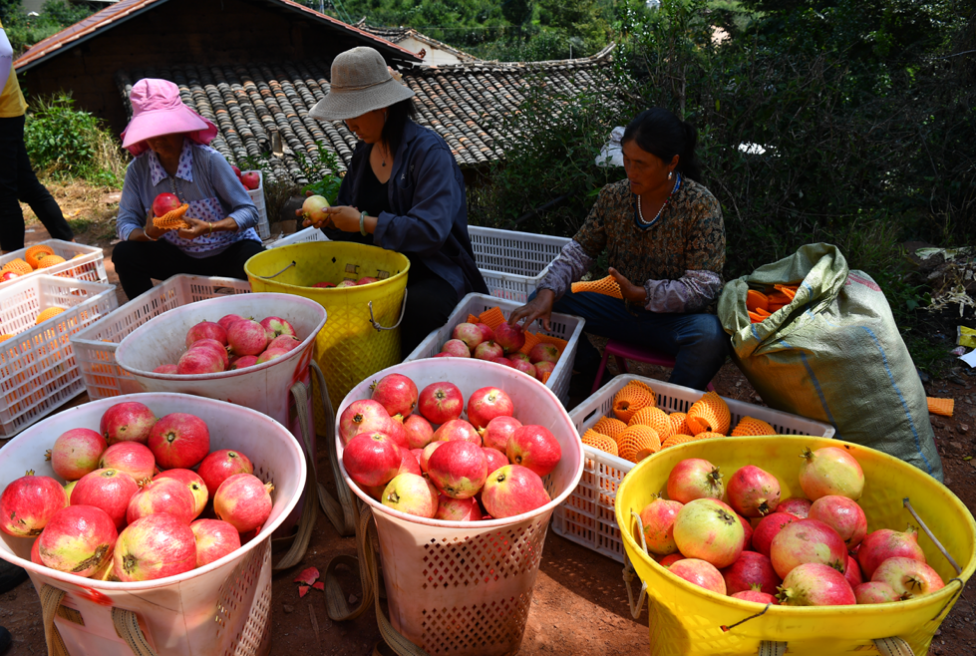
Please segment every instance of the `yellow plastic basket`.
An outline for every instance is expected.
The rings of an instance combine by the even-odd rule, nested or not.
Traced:
[[[761,646],[770,653],[798,655],[883,654],[899,653],[873,641],[895,637],[907,642],[915,656],[924,656],[935,633],[976,567],[976,523],[967,508],[950,490],[916,468],[878,451],[839,440],[801,436],[727,438],[694,442],[666,449],[642,461],[625,477],[617,492],[615,513],[628,556],[642,582],[646,583],[651,654],[673,656],[724,656],[758,654]],[[918,538],[928,561],[946,582],[946,587],[933,594],[897,603],[835,607],[769,607],[713,593],[674,576],[648,556],[635,538],[636,521],[631,512],[637,513],[663,489],[672,466],[687,458],[705,458],[730,475],[740,467],[752,463],[778,476],[784,498],[803,495],[798,480],[801,453],[806,446],[814,450],[826,446],[845,446],[860,463],[867,479],[860,503],[867,516],[869,530],[884,528],[903,530],[910,524],[918,525],[904,504],[906,499],[963,571],[958,574],[923,530]]]
[[[352,388],[371,375],[401,361],[399,324],[404,304],[409,258],[399,253],[373,246],[347,242],[326,241],[294,244],[265,251],[250,258],[244,266],[253,292],[275,292],[297,295],[316,301],[326,308],[329,320],[317,336],[314,356],[324,373],[330,399],[343,399]],[[338,282],[344,279],[357,280],[365,276],[380,278],[379,282],[355,287],[333,288],[315,288],[310,285],[322,281]],[[319,432],[326,429],[325,416],[317,394],[315,400],[316,426]]]

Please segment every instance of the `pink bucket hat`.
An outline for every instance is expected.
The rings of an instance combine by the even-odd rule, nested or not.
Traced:
[[[181,101],[178,86],[169,80],[146,78],[140,80],[133,85],[130,96],[133,113],[133,118],[122,133],[123,145],[133,156],[137,156],[147,150],[146,139],[169,134],[184,133],[193,141],[199,144],[208,145],[218,133],[217,127]]]

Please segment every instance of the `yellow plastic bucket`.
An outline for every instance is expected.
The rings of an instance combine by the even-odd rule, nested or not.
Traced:
[[[294,244],[265,251],[250,258],[244,266],[253,292],[276,292],[296,295],[316,301],[326,308],[329,319],[316,338],[314,357],[323,371],[330,398],[334,400],[343,399],[352,388],[371,375],[401,361],[399,323],[404,305],[409,258],[399,253],[373,246],[347,242],[326,241]],[[316,288],[310,286],[323,280],[336,284],[345,279],[357,280],[366,276],[378,278],[378,282],[362,286],[339,288]],[[317,393],[314,397],[317,431],[325,435],[325,415]]]
[[[976,567],[976,523],[964,504],[949,489],[916,468],[879,451],[839,440],[801,436],[717,438],[666,449],[642,461],[631,470],[617,490],[615,511],[626,551],[640,579],[646,582],[651,654],[672,656],[724,656],[758,654],[761,642],[787,643],[789,655],[879,654],[873,640],[896,637],[906,641],[916,656],[924,656],[935,633]],[[946,587],[933,594],[897,603],[835,607],[769,607],[713,593],[670,574],[643,551],[636,537],[636,521],[630,512],[637,513],[665,488],[669,472],[678,462],[687,458],[703,458],[720,467],[727,477],[743,465],[754,464],[777,476],[782,488],[782,497],[803,496],[798,480],[801,453],[805,447],[816,449],[828,446],[844,446],[861,463],[867,481],[859,503],[867,515],[869,531],[884,528],[903,530],[915,521],[902,502],[906,499],[962,569],[959,575],[923,530],[918,537],[928,562],[946,582]]]

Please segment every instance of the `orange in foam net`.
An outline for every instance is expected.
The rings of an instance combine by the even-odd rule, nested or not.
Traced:
[[[620,457],[635,463],[661,450],[661,441],[656,431],[649,426],[635,425],[627,428],[617,439],[618,452]]]
[[[35,269],[22,259],[16,258],[5,264],[0,269],[0,274],[10,272],[20,275],[25,275],[30,273]]]
[[[627,426],[642,425],[652,427],[658,434],[659,438],[663,441],[673,434],[673,428],[668,414],[659,408],[655,407],[646,407],[637,411],[631,418]]]
[[[631,382],[626,385],[615,395],[613,405],[613,410],[616,417],[625,423],[629,422],[633,415],[639,410],[646,407],[652,407],[655,403],[655,398],[653,392],[644,385],[636,385]]]
[[[674,446],[703,439],[707,439],[706,435],[710,435],[707,433],[701,433],[700,435],[674,434],[662,443],[662,448],[668,448]]]
[[[590,429],[581,436],[581,440],[584,444],[616,456],[618,455],[618,449],[616,441],[612,438]]]
[[[28,265],[35,269],[39,268],[40,259],[48,255],[54,255],[54,251],[49,246],[43,245],[36,245],[27,249],[25,253],[25,259]]]
[[[715,392],[707,392],[689,408],[685,421],[694,434],[708,431],[723,434],[727,434],[730,428],[731,416],[728,406],[722,398]]]
[[[593,430],[599,433],[609,436],[614,439],[627,428],[627,424],[613,417],[604,416],[593,426]]]
[[[36,320],[35,325],[37,325],[47,320],[64,312],[65,311],[63,308],[55,307],[50,308],[46,309],[39,313]]]
[[[39,269],[48,268],[52,267],[58,264],[64,263],[66,261],[63,257],[56,255],[48,255],[40,259],[38,267]]]
[[[735,437],[744,436],[757,436],[776,435],[777,433],[770,424],[762,420],[746,416],[742,418],[730,435]]]

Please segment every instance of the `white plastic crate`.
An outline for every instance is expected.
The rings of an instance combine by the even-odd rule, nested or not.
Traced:
[[[270,226],[267,214],[266,207],[263,184],[264,180],[263,172],[259,170],[253,171],[241,171],[242,175],[246,173],[257,173],[259,176],[259,185],[257,189],[253,190],[245,188],[252,201],[257,208],[259,217],[256,229],[261,240],[270,239]]]
[[[81,370],[77,363],[70,337],[115,309],[117,302],[114,285],[43,275],[39,275],[17,282],[0,290],[0,335],[12,335],[0,342],[0,437],[8,438],[45,416],[65,402],[84,391]],[[63,312],[36,325],[36,320],[42,311],[55,307],[65,308]]]
[[[142,388],[129,373],[117,365],[115,353],[122,339],[149,320],[171,309],[202,300],[234,294],[251,293],[250,282],[230,278],[208,277],[179,274],[154,287],[71,337],[71,341],[90,400],[94,400],[126,394],[143,392]]]
[[[104,266],[104,254],[102,248],[56,239],[50,239],[35,244],[49,246],[56,255],[63,257],[66,261],[48,268],[40,269],[6,282],[0,280],[0,290],[30,277],[41,275],[50,275],[94,282],[108,283],[108,280]],[[25,248],[0,256],[0,267],[16,259],[26,260],[25,256],[28,248]]]
[[[561,536],[620,562],[624,562],[624,549],[614,512],[614,503],[618,486],[635,464],[584,444],[585,461],[583,477],[576,489],[554,513],[553,530]],[[615,378],[570,412],[570,416],[580,436],[605,415],[612,416],[613,399],[617,392],[632,380],[638,380],[648,385],[655,392],[657,406],[668,412],[686,412],[704,393],[698,390],[632,375],[622,375]],[[723,397],[730,410],[732,429],[745,416],[766,421],[781,435],[807,435],[830,438],[835,434],[835,429],[829,425],[787,413]]]
[[[271,249],[294,244],[322,241],[329,241],[321,229],[310,226],[292,234],[284,236],[265,246],[267,249]]]
[[[430,333],[412,353],[403,362],[432,357],[440,351],[444,343],[449,340],[454,327],[459,324],[465,322],[469,314],[477,316],[491,308],[498,307],[507,319],[511,312],[520,307],[523,303],[472,292],[463,298],[443,327]],[[544,331],[538,322],[533,326],[525,326],[532,332],[541,332],[567,341],[567,344],[546,384],[565,405],[568,401],[570,380],[577,347],[582,335],[585,320],[579,317],[556,313],[552,313],[551,318],[552,332]]]
[[[524,304],[544,276],[549,266],[570,238],[543,235],[475,226],[469,226],[468,230],[477,266],[481,272],[491,295]]]

